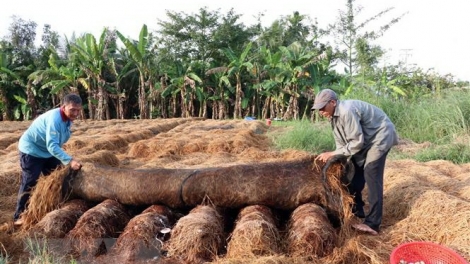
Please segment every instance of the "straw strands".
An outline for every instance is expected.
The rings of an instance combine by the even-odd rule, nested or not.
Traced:
[[[278,132],[281,126],[268,127],[261,121],[184,119],[74,121],[72,139],[66,144],[67,152],[85,164],[70,187],[74,187],[70,198],[84,199],[92,205],[112,198],[128,208],[134,218],[126,227],[105,238],[95,238],[97,243],[105,242],[106,248],[98,248],[89,254],[102,253],[111,248],[112,252],[92,259],[93,263],[124,263],[126,255],[135,263],[190,263],[183,254],[166,255],[169,233],[159,238],[163,245],[161,249],[153,243],[162,244],[154,238],[163,234],[159,232],[153,238],[149,235],[158,230],[156,218],[144,218],[149,212],[141,211],[153,204],[165,205],[177,215],[176,219],[202,203],[205,197],[209,197],[223,219],[224,232],[221,236],[221,248],[211,254],[211,262],[233,264],[237,263],[342,264],[358,263],[379,264],[386,263],[394,247],[405,242],[423,240],[440,243],[453,249],[470,261],[468,226],[470,194],[470,164],[453,164],[447,161],[421,162],[406,160],[387,160],[384,179],[384,216],[379,236],[369,236],[350,229],[350,224],[359,219],[351,219],[349,195],[340,191],[343,184],[338,176],[343,168],[341,164],[333,164],[326,172],[326,187],[323,186],[322,163],[315,164],[313,154],[305,151],[279,151],[272,148],[267,136],[273,132]],[[18,138],[27,127],[27,122],[1,122],[0,137],[6,149],[0,149],[0,225],[0,240],[12,263],[27,263],[30,255],[24,252],[24,239],[30,237],[30,232],[19,232],[12,223],[21,171],[18,160],[17,142],[11,143],[10,138]],[[269,256],[245,257],[236,256],[228,258],[224,246],[228,246],[227,237],[235,231],[239,211],[261,204],[267,208],[262,214],[270,211],[283,243],[278,245],[279,252]],[[313,253],[295,257],[289,250],[289,232],[294,229],[289,225],[290,215],[305,204],[314,204],[323,208],[335,229],[337,246],[326,256],[315,258]],[[61,184],[51,183],[52,187],[37,188],[36,202],[30,200],[30,207],[38,215],[33,222],[45,220],[48,212],[62,208],[64,200],[58,199],[48,204],[48,196],[61,197],[63,190]],[[149,227],[148,237],[138,236],[150,244],[141,243],[122,256],[106,259],[118,251],[125,253],[127,249],[117,247],[117,239],[122,241],[119,245],[131,245],[124,237],[131,237],[132,229],[143,232]],[[139,259],[141,249],[154,249],[152,256],[162,255],[157,259]],[[409,144],[404,150],[421,145]],[[80,262],[88,262],[85,258],[75,258]],[[55,177],[51,174],[40,181]],[[363,195],[367,200],[367,186]],[[307,216],[295,222],[311,218]],[[194,237],[198,234],[186,232]],[[177,228],[170,223],[170,228]],[[403,151],[397,147],[395,151]]]
[[[56,209],[58,209],[63,201],[62,190],[64,179],[69,175],[70,171],[69,167],[64,167],[56,170],[47,176],[41,176],[38,180],[37,185],[32,189],[32,193],[30,197],[28,208],[20,215],[24,222],[22,226],[23,230],[28,230],[41,220],[46,214]]]
[[[109,238],[118,238],[118,232],[121,232],[130,220],[130,216],[124,207],[119,203],[114,200],[108,199],[99,204],[87,211],[81,216],[73,229],[68,233],[66,237],[69,241],[73,250],[72,254],[81,256],[87,258],[106,253],[107,250],[102,239]]]
[[[309,203],[300,206],[292,212],[288,225],[287,246],[287,250],[292,257],[297,258],[304,258],[309,261],[326,256],[332,253],[333,249],[336,245],[337,241],[336,231],[330,222],[324,209],[315,204]]]
[[[255,258],[261,256],[273,256],[281,253],[281,244],[279,231],[270,208],[260,205],[252,205],[242,209],[239,214],[233,231],[230,237],[227,248],[227,258]]]
[[[83,200],[75,199],[67,202],[60,208],[52,211],[46,214],[30,231],[31,234],[39,234],[47,238],[63,238],[69,231],[73,229],[76,224],[78,220],[89,208],[88,203]]]
[[[216,258],[223,248],[225,237],[223,219],[217,209],[212,206],[206,205],[199,205],[190,211],[187,215],[180,218],[171,232],[171,236],[166,247],[168,251],[167,255],[171,258],[181,259],[187,263],[202,263],[206,261],[210,261]]]
[[[164,242],[168,237],[166,235],[169,228],[173,226],[173,214],[168,207],[160,205],[152,205],[145,210],[140,214],[132,218],[126,226],[122,234],[120,235],[112,249],[112,254],[121,262],[131,263],[136,260],[158,258],[162,256],[161,250]]]

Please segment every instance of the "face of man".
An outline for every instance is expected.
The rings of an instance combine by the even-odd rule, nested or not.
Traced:
[[[319,109],[319,114],[329,119],[330,118],[333,116],[335,109],[337,101],[335,100],[330,100],[323,108]]]
[[[79,117],[81,109],[82,109],[82,105],[73,103],[69,103],[69,104],[64,105],[64,112],[67,117],[72,121],[76,120]]]

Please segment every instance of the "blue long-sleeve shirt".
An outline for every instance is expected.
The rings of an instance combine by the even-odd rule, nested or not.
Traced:
[[[53,156],[60,160],[65,166],[71,161],[72,157],[65,152],[62,147],[69,139],[71,135],[71,126],[72,122],[69,120],[65,121],[63,120],[60,112],[60,108],[56,108],[46,112],[35,119],[27,130],[23,134],[20,139],[18,147],[20,152],[40,158],[49,158]]]

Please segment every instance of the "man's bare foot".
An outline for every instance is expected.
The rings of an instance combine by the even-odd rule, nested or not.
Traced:
[[[23,225],[23,221],[21,218],[19,219],[14,222],[14,226],[17,227],[21,227]]]
[[[352,227],[358,231],[364,232],[374,236],[378,235],[378,232],[373,229],[367,225],[362,223],[358,223],[360,224],[353,224]]]

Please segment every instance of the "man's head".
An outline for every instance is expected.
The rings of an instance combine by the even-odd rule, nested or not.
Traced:
[[[312,110],[318,110],[321,115],[325,117],[332,117],[336,106],[337,99],[337,95],[336,94],[333,90],[329,89],[324,89],[315,97],[314,104],[312,108]]]
[[[68,94],[64,97],[63,102],[63,107],[65,115],[72,121],[73,121],[78,118],[82,109],[82,101],[79,95],[75,94]]]

